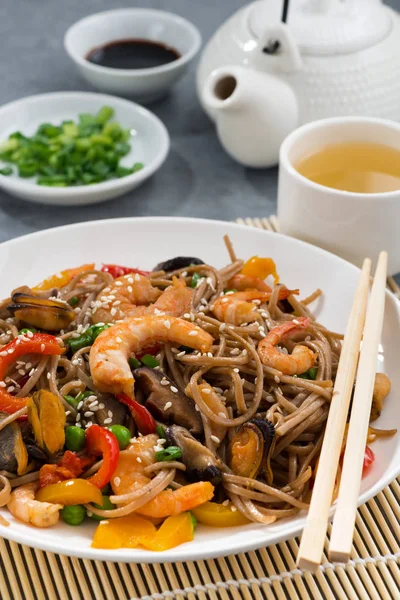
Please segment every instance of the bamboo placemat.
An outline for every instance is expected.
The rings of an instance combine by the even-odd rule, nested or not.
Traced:
[[[325,553],[322,566],[315,575],[298,570],[295,565],[299,542],[296,538],[265,549],[223,558],[183,563],[151,565],[115,563],[75,559],[33,549],[0,538],[0,600],[125,600],[132,599],[153,600],[296,600],[400,600],[400,477],[358,510],[351,559],[348,565],[330,564]],[[279,232],[276,216],[269,219],[238,219],[241,223]],[[325,550],[329,546],[327,536]]]

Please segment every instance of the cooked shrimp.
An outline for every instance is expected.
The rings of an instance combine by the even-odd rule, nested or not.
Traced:
[[[271,292],[271,288],[265,281],[258,277],[238,273],[231,278],[228,282],[228,287],[235,289],[239,291],[256,290],[268,292]]]
[[[304,317],[300,317],[296,320],[286,322],[272,329],[258,344],[257,351],[263,364],[274,368],[288,375],[302,374],[314,366],[316,359],[316,355],[308,346],[296,345],[291,355],[280,352],[276,345],[288,335],[308,326],[309,324],[309,319]]]
[[[64,507],[60,504],[55,504],[46,502],[42,502],[35,500],[35,493],[38,488],[38,483],[34,482],[19,486],[12,491],[7,507],[14,517],[26,523],[42,528],[49,527],[57,523],[59,519],[59,511]]]
[[[134,378],[128,363],[128,359],[132,353],[136,354],[147,347],[152,346],[158,343],[173,342],[177,344],[187,345],[202,352],[207,352],[211,347],[213,339],[209,333],[192,323],[173,316],[145,315],[141,317],[129,318],[103,331],[96,339],[90,351],[89,360],[90,370],[95,386],[101,391],[115,394],[123,392],[129,395],[133,393]]]
[[[193,291],[186,287],[184,280],[173,278],[172,285],[162,292],[151,284],[149,278],[136,274],[128,274],[115,279],[111,286],[103,289],[96,299],[92,317],[94,322],[112,323],[130,317],[139,316],[145,314],[167,314],[175,316],[180,316],[189,310]]]
[[[255,290],[248,290],[230,294],[226,294],[216,299],[211,309],[214,314],[219,320],[236,325],[240,325],[244,323],[249,323],[258,319],[257,306],[251,301],[258,300],[265,302],[271,298],[271,292],[266,292]],[[279,300],[287,299],[291,294],[298,294],[299,290],[289,290],[282,287],[279,292]]]
[[[144,473],[145,468],[156,462],[154,446],[157,442],[158,436],[153,433],[133,440],[128,449],[121,453],[111,483],[114,493],[120,495],[135,491],[143,487],[150,482],[150,477]],[[178,514],[189,510],[211,499],[214,489],[210,482],[199,482],[190,485],[186,485],[176,490],[166,489],[162,491],[154,498],[135,511],[149,517],[162,518]]]

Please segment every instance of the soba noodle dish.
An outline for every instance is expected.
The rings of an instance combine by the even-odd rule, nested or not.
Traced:
[[[51,527],[61,520],[74,527],[88,521],[96,525],[92,545],[96,548],[142,547],[159,552],[193,539],[197,524],[220,528],[240,526],[253,522],[264,526],[294,515],[309,505],[341,349],[342,334],[330,330],[316,320],[311,309],[322,293],[318,288],[309,298],[280,281],[273,259],[254,256],[244,260],[237,257],[229,239],[225,239],[230,261],[220,269],[196,257],[176,257],[158,264],[151,272],[115,265],[87,264],[52,275],[32,288],[22,285],[0,304],[0,504],[10,512],[2,511],[1,524],[13,526],[15,520],[38,527]],[[378,418],[391,385],[386,374],[377,374],[370,421]],[[369,427],[368,441],[396,433]],[[365,455],[364,468],[370,468],[374,455],[368,444]]]

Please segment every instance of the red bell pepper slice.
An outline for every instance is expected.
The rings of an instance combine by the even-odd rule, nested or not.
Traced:
[[[61,482],[70,479],[74,479],[80,476],[86,467],[93,464],[94,459],[84,458],[78,457],[76,453],[69,450],[64,452],[64,454],[60,461],[56,464],[46,464],[41,467],[39,474],[40,487]]]
[[[118,265],[112,264],[103,264],[100,271],[110,273],[114,279],[127,274],[132,273],[136,273],[143,276],[147,276],[151,271],[146,271],[135,268],[126,267]]]
[[[116,469],[120,452],[117,438],[112,432],[96,424],[89,427],[86,431],[86,449],[88,454],[97,456],[102,454],[102,464],[99,470],[87,480],[100,489],[107,485]]]
[[[34,333],[32,337],[20,336],[14,339],[2,348],[0,354],[0,381],[3,380],[10,366],[19,358],[27,354],[58,355],[63,353],[64,349],[60,347],[56,337],[48,334]],[[0,410],[10,414],[14,413],[22,408],[26,405],[26,398],[17,398],[10,394],[4,387],[0,387]]]
[[[140,433],[144,435],[156,433],[156,423],[154,419],[148,410],[134,399],[122,393],[116,395],[117,399],[128,407]]]
[[[362,477],[363,477],[368,474],[368,472],[371,466],[375,460],[375,455],[374,453],[369,446],[366,446],[365,451],[363,464]]]

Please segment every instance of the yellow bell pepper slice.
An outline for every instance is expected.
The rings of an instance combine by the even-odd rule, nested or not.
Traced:
[[[194,525],[191,514],[188,511],[175,516],[171,516],[167,518],[158,530],[155,536],[150,536],[146,538],[142,538],[140,543],[147,549],[155,551],[164,551],[186,542],[192,541],[194,537]]]
[[[241,272],[242,274],[257,277],[263,280],[269,276],[273,276],[275,286],[279,281],[279,276],[276,269],[276,265],[274,261],[270,258],[261,258],[257,256],[254,256],[249,259],[246,262],[243,266]]]
[[[156,526],[148,520],[135,514],[132,514],[127,516],[108,520],[101,521],[96,529],[93,541],[91,545],[93,548],[110,549],[116,549],[124,547],[129,548],[134,548],[141,544],[142,539],[149,539],[156,536]]]
[[[43,502],[47,502],[61,504],[65,506],[90,503],[91,502],[102,505],[102,495],[100,489],[95,486],[85,479],[71,479],[57,483],[48,485],[40,489],[36,495],[36,500]]]
[[[232,505],[230,504],[226,506],[225,505],[212,502],[207,502],[191,510],[198,522],[213,527],[228,527],[244,525],[249,523],[250,521],[243,516],[238,510],[234,511],[232,509]]]
[[[32,291],[37,292],[45,291],[50,290],[53,288],[59,288],[64,286],[68,284],[75,276],[88,270],[93,270],[95,266],[94,262],[89,264],[85,264],[78,267],[64,270],[56,274],[54,274],[44,280],[36,286],[32,288]]]

